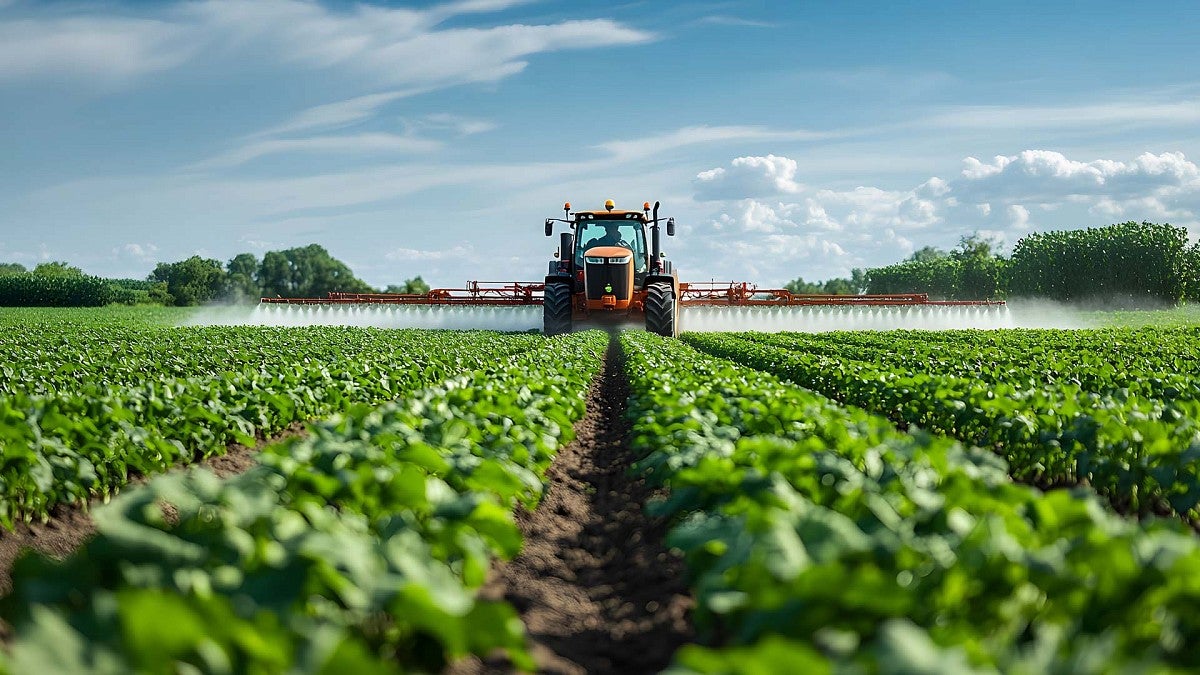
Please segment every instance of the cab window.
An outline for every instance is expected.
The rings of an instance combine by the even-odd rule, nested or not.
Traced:
[[[633,251],[635,271],[644,271],[646,260],[644,232],[640,222],[612,220],[593,220],[582,223],[577,231],[576,264],[582,266],[584,253],[587,249],[601,245],[618,245],[618,242],[626,242]],[[616,223],[618,235],[615,239],[609,235],[605,224]]]

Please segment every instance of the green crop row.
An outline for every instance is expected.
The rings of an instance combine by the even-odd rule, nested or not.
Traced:
[[[1156,400],[1121,393],[1093,394],[1070,382],[1047,388],[1026,388],[971,379],[909,372],[847,359],[810,354],[728,335],[688,334],[683,339],[702,351],[774,374],[847,403],[857,405],[900,422],[941,433],[981,447],[994,448],[1006,458],[1015,477],[1044,485],[1088,483],[1119,507],[1143,514],[1168,510],[1191,517],[1196,515],[1200,494],[1200,402],[1185,400]]]
[[[1146,328],[1137,330],[1121,329],[1074,331],[1025,330],[1019,331],[949,331],[947,335],[924,331],[902,331],[824,334],[820,335],[793,333],[777,334],[743,333],[740,337],[808,353],[866,362],[904,372],[953,376],[1018,387],[1056,387],[1063,383],[1073,384],[1090,393],[1106,394],[1120,391],[1150,398],[1200,399],[1200,331],[1193,328]]]
[[[334,371],[358,368],[369,369],[380,359],[390,359],[399,351],[420,354],[425,343],[472,341],[471,333],[329,327],[280,328],[274,327],[219,327],[183,328],[46,324],[0,326],[0,351],[6,358],[0,364],[0,395],[15,394],[39,395],[87,392],[175,379],[219,378],[229,374],[261,377],[308,367],[326,368]],[[536,344],[536,336],[504,338]]]
[[[339,335],[350,345],[361,332],[329,330],[297,338],[299,345],[283,340],[282,352],[269,345],[273,332],[257,335],[269,344],[240,344],[235,339],[213,340],[226,355],[226,368],[203,376],[203,348],[192,350],[178,342],[153,355],[144,355],[138,367],[142,381],[125,387],[92,383],[75,392],[39,395],[17,393],[0,397],[0,524],[11,528],[15,521],[44,517],[56,503],[82,503],[99,496],[106,498],[126,484],[132,474],[152,475],[175,465],[223,453],[230,442],[254,445],[256,438],[360,402],[373,403],[389,399],[457,373],[475,369],[540,342],[540,336],[479,333],[435,333],[412,331],[368,336],[345,355],[337,356]],[[273,360],[265,368],[245,355],[270,351]],[[185,375],[191,367],[198,371],[197,377]],[[305,354],[304,344],[312,346],[312,354]],[[376,349],[366,354],[364,345]]]
[[[684,553],[696,602],[695,620],[706,647],[687,646],[676,655],[675,672],[765,673],[770,672],[1169,672],[1200,668],[1200,584],[1200,543],[1176,520],[1136,524],[1107,512],[1087,489],[1042,491],[1010,481],[1004,461],[989,452],[921,432],[900,433],[884,418],[837,404],[813,392],[650,334],[622,335],[631,387],[630,415],[639,471],[671,493],[656,509],[676,520],[667,542]]]
[[[223,482],[202,468],[161,476],[96,510],[97,536],[63,563],[33,556],[18,560],[13,573],[14,592],[0,604],[0,616],[14,628],[1,669],[11,673],[238,672],[435,672],[456,657],[505,649],[518,667],[532,669],[519,619],[509,605],[476,599],[493,556],[515,556],[522,542],[511,511],[538,503],[545,471],[558,448],[572,437],[572,424],[583,415],[586,390],[598,370],[607,337],[593,331],[553,339],[546,346],[453,378],[376,409],[359,404],[313,428],[311,435],[267,447],[254,470]]]

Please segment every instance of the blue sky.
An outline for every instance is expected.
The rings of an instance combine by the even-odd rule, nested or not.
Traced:
[[[542,237],[541,221],[568,200],[578,207],[660,200],[681,226],[664,247],[690,279],[749,280],[768,285],[847,274],[852,267],[888,264],[927,244],[950,248],[965,234],[981,232],[1010,245],[1027,232],[1145,219],[1200,228],[1200,2],[575,2],[492,0],[409,3],[310,2],[305,0],[195,0],[183,2],[0,2],[0,261],[68,260],[97,275],[143,277],[156,263],[199,254],[225,260],[235,255],[320,242],[372,284],[385,285],[419,274],[438,286],[458,286],[467,280],[537,280],[557,241]]]

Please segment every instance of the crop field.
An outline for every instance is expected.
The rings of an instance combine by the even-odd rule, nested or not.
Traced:
[[[747,672],[1191,672],[1200,661],[1200,327],[1135,325],[1086,330],[792,333],[687,333],[675,340],[641,332],[584,332],[551,338],[525,333],[334,327],[180,327],[174,313],[18,310],[0,314],[0,673],[250,672]]]

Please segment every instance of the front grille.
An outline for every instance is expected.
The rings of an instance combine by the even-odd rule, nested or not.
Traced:
[[[632,289],[629,285],[629,267],[631,263],[619,264],[612,264],[608,263],[598,264],[590,262],[586,264],[585,274],[587,298],[595,301],[607,294],[615,295],[618,300],[629,300],[632,296]],[[606,290],[610,286],[612,290]]]

